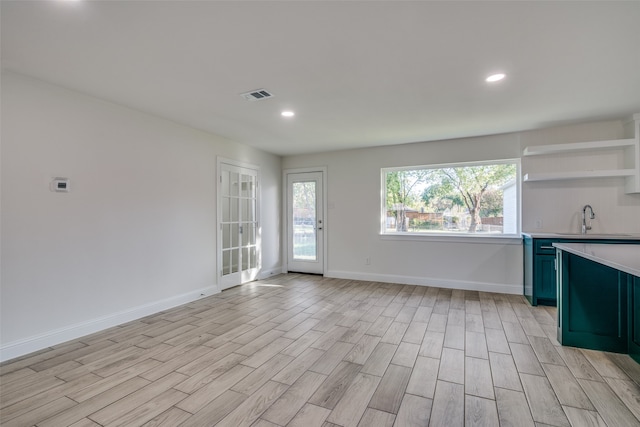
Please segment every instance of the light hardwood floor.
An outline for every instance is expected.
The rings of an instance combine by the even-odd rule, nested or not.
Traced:
[[[262,426],[517,426],[640,426],[640,366],[627,356],[560,346],[556,340],[555,308],[530,306],[522,296],[335,279],[292,274],[240,286],[186,305],[1,364],[1,426],[21,426]]]

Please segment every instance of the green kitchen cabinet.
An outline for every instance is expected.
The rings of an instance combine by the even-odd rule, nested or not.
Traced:
[[[563,345],[613,352],[626,353],[628,346],[628,304],[630,275],[605,265],[599,264],[568,252],[558,250],[558,282],[562,283],[558,306],[558,340]]]
[[[556,261],[555,256],[543,255],[538,255],[535,264],[535,269],[534,276],[536,279],[536,284],[534,285],[536,289],[536,296],[538,304],[547,305],[555,305],[557,297],[556,280],[556,272],[555,265]]]
[[[640,246],[635,243],[624,245],[594,244],[557,244],[558,320],[558,342],[564,346],[571,346],[618,353],[627,353],[640,364]]]
[[[555,248],[551,245],[556,242],[569,242],[565,239],[534,238],[524,235],[524,294],[532,306],[543,305],[548,305],[555,306],[557,299],[556,264],[556,259]]]
[[[538,237],[534,234],[524,234],[523,239],[524,248],[523,252],[524,256],[524,295],[533,306],[542,305],[557,306],[556,252],[553,243],[595,243],[618,244],[640,244],[640,240],[590,237],[571,238],[567,237],[549,237],[549,233],[542,237]]]
[[[551,245],[551,241],[533,238],[525,236],[523,241],[524,243],[524,294],[532,305],[555,305],[556,299],[555,256],[555,250]]]
[[[629,337],[628,350],[631,357],[639,363],[640,363],[640,277],[630,277],[629,290]]]

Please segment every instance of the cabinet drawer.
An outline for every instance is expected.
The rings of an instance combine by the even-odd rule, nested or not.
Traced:
[[[536,239],[534,242],[534,248],[535,254],[544,255],[555,255],[556,248],[551,245],[558,240],[540,240]]]

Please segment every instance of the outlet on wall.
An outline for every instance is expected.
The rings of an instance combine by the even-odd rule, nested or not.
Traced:
[[[371,259],[370,257],[366,257],[365,260],[365,265],[371,265]]]
[[[535,222],[535,229],[542,229],[543,225],[543,221],[540,219],[536,219]]]

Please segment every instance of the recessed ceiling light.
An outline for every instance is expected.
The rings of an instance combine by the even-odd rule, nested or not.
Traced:
[[[282,111],[281,114],[284,117],[292,117],[296,114],[292,111]]]
[[[499,74],[493,74],[486,78],[486,82],[496,82],[501,80],[505,78],[506,76],[506,75],[502,73],[497,73]]]

